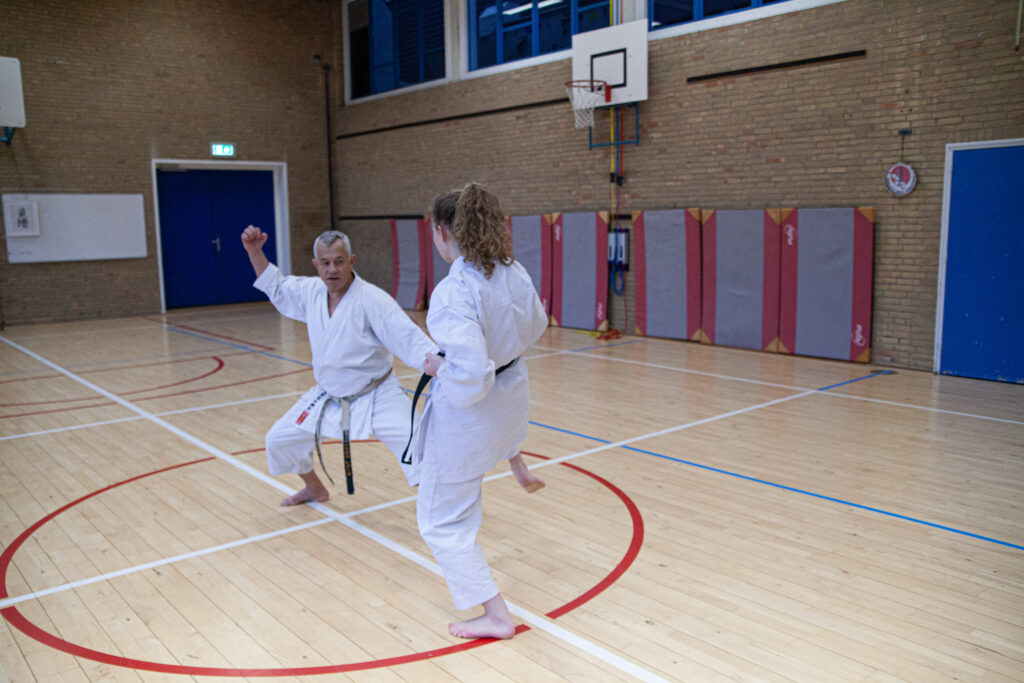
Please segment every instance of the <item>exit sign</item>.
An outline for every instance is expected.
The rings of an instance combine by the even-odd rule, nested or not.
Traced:
[[[211,155],[217,157],[233,157],[235,154],[235,147],[233,143],[211,143]]]

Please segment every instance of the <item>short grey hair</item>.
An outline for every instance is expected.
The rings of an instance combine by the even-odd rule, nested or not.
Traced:
[[[317,259],[317,246],[321,244],[325,247],[329,246],[334,242],[338,240],[342,241],[345,247],[346,252],[350,257],[352,254],[351,244],[347,235],[339,231],[333,230],[328,230],[319,235],[314,242],[313,251],[314,259]]]

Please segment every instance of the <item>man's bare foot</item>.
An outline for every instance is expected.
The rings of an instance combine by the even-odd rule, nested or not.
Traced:
[[[534,475],[526,466],[522,459],[522,455],[518,454],[509,460],[511,469],[517,481],[529,494],[538,491],[546,486],[545,482]]]
[[[468,639],[483,638],[508,639],[514,635],[515,628],[506,604],[500,593],[483,604],[485,613],[473,619],[449,624],[449,632],[455,636]]]
[[[329,492],[321,486],[319,490],[307,487],[286,498],[282,501],[281,506],[291,506],[303,504],[310,502],[326,502],[329,498]]]

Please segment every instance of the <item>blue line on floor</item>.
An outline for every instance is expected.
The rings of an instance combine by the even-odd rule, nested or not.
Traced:
[[[879,376],[885,375],[894,374],[892,370],[884,370],[860,377],[817,389],[817,391],[822,392],[842,386]]]
[[[622,448],[705,470],[715,472],[748,481],[761,484],[823,500],[904,520],[1009,547],[1024,550],[1024,546],[938,524],[888,511],[793,487],[693,462],[629,446],[622,446]]]
[[[1017,544],[904,515],[789,486],[670,456],[624,444],[621,448],[708,471],[726,475],[747,481],[766,485],[818,499],[836,503],[850,507],[867,511],[953,533],[1024,551],[1024,545]],[[532,425],[576,436],[606,444],[610,441],[533,421],[529,421]],[[885,370],[818,389],[823,392],[837,387],[884,375],[893,374],[891,370]]]
[[[530,420],[529,424],[544,428],[550,430],[564,433],[607,444],[613,442],[569,430],[548,425]]]

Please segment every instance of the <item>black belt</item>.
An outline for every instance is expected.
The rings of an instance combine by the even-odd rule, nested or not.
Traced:
[[[412,465],[412,458],[409,449],[413,435],[415,412],[416,405],[423,391],[433,377],[424,372],[421,376],[413,396],[410,421],[410,436],[400,460],[402,464]],[[500,374],[515,364],[519,359],[518,357],[495,370],[495,376]],[[444,351],[439,351],[437,355],[444,356]]]

